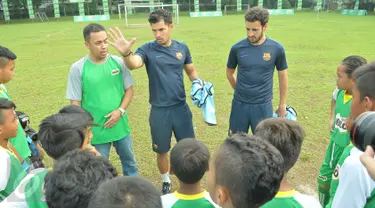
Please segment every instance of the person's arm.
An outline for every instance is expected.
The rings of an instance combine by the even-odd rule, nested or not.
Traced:
[[[113,41],[109,41],[109,42],[121,55],[128,69],[133,70],[133,69],[137,69],[142,67],[144,63],[144,57],[137,52],[135,55],[131,50],[132,45],[133,45],[137,38],[133,38],[129,41],[125,39],[121,31],[116,27],[115,28],[115,29],[110,28],[108,33],[112,40]]]
[[[364,153],[360,158],[361,162],[367,170],[372,179],[375,181],[375,162],[374,158],[375,154],[374,150],[371,146],[367,146],[366,151]]]
[[[7,150],[0,150],[0,169],[1,167],[0,175],[0,191],[4,190],[6,188],[10,175],[10,169],[11,165],[10,162],[11,161],[9,156],[5,151]]]
[[[185,55],[184,68],[185,72],[191,81],[198,79],[198,74],[196,69],[192,61],[192,59],[190,51],[187,45],[185,47]]]
[[[107,122],[104,125],[105,128],[110,128],[114,126],[117,123],[121,116],[121,113],[120,108],[124,110],[126,110],[128,107],[133,98],[134,92],[133,86],[134,82],[134,80],[130,72],[122,61],[119,61],[120,64],[123,71],[122,76],[124,84],[124,88],[125,94],[123,99],[118,109],[113,110],[110,114],[106,115],[106,118],[109,118]]]
[[[227,63],[226,75],[229,82],[233,89],[235,89],[236,85],[236,83],[235,70],[238,64],[237,53],[237,52],[234,46],[232,46],[232,47],[229,54],[228,58]]]
[[[128,55],[123,56],[124,61],[128,69],[132,70],[140,68],[144,65],[142,57],[138,54],[140,53],[138,49],[137,51],[136,54],[133,55],[132,51],[131,53],[130,51]]]
[[[82,66],[78,66],[80,62],[73,64],[70,70],[68,78],[68,83],[66,91],[66,98],[70,100],[71,104],[74,105],[81,106],[82,88],[82,83],[81,78],[82,80],[81,70]]]
[[[235,70],[236,69],[228,68],[226,70],[226,75],[229,82],[232,88],[235,89],[236,85],[236,81]]]
[[[344,207],[357,208],[361,208],[365,206],[367,198],[369,197],[374,188],[374,183],[367,173],[365,169],[361,164],[356,154],[348,157],[345,161],[340,169],[340,178],[339,185],[335,194],[332,205],[332,208],[340,208]]]
[[[194,65],[195,64],[186,64],[185,66],[184,64],[184,69],[186,73],[190,80],[191,81],[196,80],[194,79],[198,79],[198,74]]]
[[[334,126],[335,112],[335,108],[337,96],[338,91],[337,87],[333,92],[332,96],[331,105],[330,120],[330,130],[332,131],[334,130]]]
[[[276,60],[276,69],[278,70],[279,86],[280,99],[279,103],[278,112],[279,117],[284,117],[286,114],[287,90],[288,92],[288,76],[287,71],[288,65],[286,60],[286,56],[284,48],[280,45],[281,49],[280,53]]]
[[[288,82],[288,77],[287,70],[281,70],[283,71],[278,71],[279,83],[280,100],[279,103],[279,116],[282,117],[286,115],[286,102],[287,98]],[[283,109],[284,111],[284,112],[280,110]]]

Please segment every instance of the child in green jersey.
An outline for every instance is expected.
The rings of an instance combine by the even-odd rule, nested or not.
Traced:
[[[332,180],[332,175],[339,159],[345,148],[350,143],[349,135],[346,128],[346,120],[350,113],[350,106],[352,99],[352,90],[354,86],[354,82],[352,78],[352,73],[359,67],[367,63],[365,58],[358,56],[349,56],[340,63],[337,68],[337,88],[339,89],[334,91],[332,99],[335,100],[335,105],[333,117],[333,126],[330,135],[330,142],[327,149],[325,157],[318,176],[318,183],[319,199],[322,206],[326,206],[330,199],[329,193],[331,180]]]
[[[4,85],[5,84],[12,80],[15,73],[15,61],[17,57],[14,53],[7,48],[0,45],[0,98],[6,98],[9,100],[11,100],[7,90]],[[25,170],[29,169],[28,159],[31,154],[26,138],[25,132],[20,124],[18,126],[17,133],[15,137],[9,139],[9,141],[14,147],[20,156],[22,165]]]
[[[218,205],[223,208],[258,208],[273,199],[279,189],[284,173],[284,163],[283,158],[279,151],[272,145],[264,139],[257,136],[239,133],[229,136],[215,153],[213,157],[210,161],[207,182],[207,186],[212,200]]]
[[[8,196],[11,194],[20,182],[26,175],[26,173],[22,166],[20,161],[16,155],[17,153],[13,151],[10,146],[9,139],[17,135],[18,123],[18,118],[15,113],[14,110],[16,106],[13,102],[5,98],[0,98],[0,171],[0,201],[4,200]]]
[[[312,197],[297,192],[291,184],[287,180],[287,174],[297,161],[300,153],[305,134],[303,129],[297,122],[283,118],[270,118],[262,121],[256,128],[255,135],[265,139],[278,149],[284,158],[284,171],[285,173],[278,192],[274,198],[269,202],[265,204],[262,208],[322,208],[318,201]]]
[[[69,105],[61,109],[58,114],[51,115],[44,119],[40,125],[38,136],[46,153],[53,159],[56,160],[67,153],[75,149],[88,150],[96,155],[100,155],[95,148],[90,145],[90,141],[92,137],[91,127],[95,125],[92,117],[89,113],[80,107]],[[48,207],[44,198],[44,193],[43,188],[45,175],[47,174],[48,170],[43,168],[39,168],[30,172],[17,188],[14,194],[12,194],[3,201],[1,205],[13,207],[46,208]]]
[[[170,173],[176,175],[179,181],[180,186],[176,192],[164,195],[162,197],[163,208],[182,208],[189,207],[212,208],[218,207],[211,199],[208,192],[202,188],[201,183],[202,178],[208,170],[210,155],[208,149],[202,142],[195,139],[185,139],[178,142],[171,151],[170,158],[170,166],[171,168]]]

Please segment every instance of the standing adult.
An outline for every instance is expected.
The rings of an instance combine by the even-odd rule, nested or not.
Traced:
[[[259,122],[266,118],[272,117],[273,113],[272,101],[273,97],[273,77],[275,66],[278,72],[279,81],[280,101],[278,107],[278,114],[281,118],[286,115],[286,101],[288,84],[287,69],[288,65],[286,59],[285,51],[282,45],[276,41],[266,36],[265,32],[268,26],[269,14],[266,9],[259,7],[253,7],[245,14],[245,21],[247,33],[247,38],[242,39],[232,46],[229,55],[226,72],[227,78],[229,82],[234,90],[234,98],[232,102],[232,106],[230,118],[230,125],[229,134],[240,132],[248,132],[250,126],[253,133]],[[238,70],[237,77],[235,74],[236,67]]]
[[[170,193],[171,181],[168,174],[169,170],[168,153],[170,149],[171,138],[173,132],[177,141],[186,138],[195,138],[192,120],[192,114],[189,107],[186,102],[183,73],[184,69],[191,82],[199,77],[198,76],[188,47],[185,43],[171,39],[171,33],[174,26],[172,22],[172,14],[168,11],[163,9],[159,9],[149,14],[148,20],[151,26],[153,34],[156,40],[151,42],[146,43],[136,50],[135,54],[130,50],[136,38],[129,41],[125,39],[119,29],[109,31],[113,41],[113,45],[124,58],[126,64],[129,69],[135,69],[140,68],[145,65],[149,80],[149,101],[151,105],[150,115],[149,119],[151,131],[153,151],[157,153],[157,165],[163,181],[162,188],[162,194]]]
[[[120,158],[122,165],[123,175],[132,176],[138,175],[138,169],[132,149],[132,142],[126,110],[133,97],[133,86],[134,81],[129,71],[120,57],[114,56],[108,53],[108,42],[107,33],[104,27],[98,24],[90,24],[84,28],[83,33],[86,48],[89,50],[89,54],[73,64],[70,70],[66,97],[71,100],[71,104],[80,106],[91,114],[96,122],[99,126],[92,127],[93,137],[91,142],[102,156],[109,158],[110,147],[113,144]]]

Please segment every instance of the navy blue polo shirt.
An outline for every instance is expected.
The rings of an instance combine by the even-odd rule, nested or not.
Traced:
[[[188,46],[184,43],[172,39],[172,44],[168,47],[158,45],[156,41],[146,43],[136,50],[135,54],[140,56],[142,58],[146,68],[149,80],[149,101],[152,106],[163,107],[173,106],[180,103],[185,102],[186,98],[184,84],[184,64],[192,64],[192,58]]]
[[[227,63],[227,68],[234,69],[238,67],[237,80],[234,95],[234,99],[247,103],[266,103],[273,100],[273,77],[275,66],[278,71],[288,69],[284,47],[281,44],[267,37],[264,43],[260,45],[252,45],[246,38],[233,45],[230,51]]]

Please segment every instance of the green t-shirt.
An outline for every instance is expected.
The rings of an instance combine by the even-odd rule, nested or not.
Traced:
[[[25,170],[22,167],[20,162],[14,154],[8,150],[4,149],[5,148],[0,147],[0,171],[3,171],[0,175],[0,201],[4,200],[7,197],[15,190],[20,183],[23,178],[25,178],[26,174]]]
[[[169,194],[161,196],[162,200],[163,208],[216,208],[220,207],[216,205],[211,199],[208,192],[205,191],[201,193],[194,195],[184,195],[177,192],[176,192]]]
[[[116,56],[108,55],[107,60],[102,64],[93,63],[87,56],[72,65],[69,76],[67,91],[67,98],[71,100],[81,101],[81,106],[93,115],[95,122],[100,125],[92,128],[93,135],[92,144],[101,144],[108,143],[119,140],[130,134],[130,128],[127,115],[121,116],[120,120],[111,128],[104,128],[104,123],[108,121],[108,118],[105,118],[106,115],[119,108],[125,95],[125,89],[127,89],[133,85],[134,81],[129,71],[126,67],[122,59]]]
[[[27,159],[31,154],[31,152],[30,150],[27,142],[25,133],[20,123],[18,125],[17,136],[9,139],[9,142],[13,145],[17,152],[23,160]],[[0,97],[2,98],[6,98],[9,100],[11,100],[11,98],[8,93],[4,85],[0,84]]]
[[[346,157],[339,170],[339,179],[337,188],[331,203],[325,207],[354,207],[375,208],[375,182],[371,178],[365,167],[363,165],[360,160],[360,156],[364,153],[355,147],[352,147],[348,156]]]
[[[340,168],[344,162],[347,157],[349,156],[351,151],[354,146],[353,146],[351,142],[344,150],[341,156],[340,157],[335,169],[332,175],[332,179],[331,181],[329,194],[330,196],[330,200],[326,207],[329,208],[332,206],[333,199],[337,189],[339,182],[339,176]]]
[[[350,105],[352,100],[352,96],[345,93],[347,91],[341,90],[340,89],[337,93],[335,109],[334,128],[333,132],[331,134],[331,138],[335,143],[341,147],[345,147],[349,144],[350,140],[349,135],[346,128],[346,120],[350,113]]]
[[[321,208],[321,206],[318,200],[317,200],[311,196],[306,195],[302,194],[299,193],[294,190],[290,190],[292,191],[281,192],[279,191],[273,199],[265,204],[265,205],[261,206],[261,208]]]
[[[45,200],[44,187],[44,179],[49,170],[45,169],[44,170],[35,174],[26,185],[25,190],[25,195],[27,203],[29,207],[30,208],[48,208],[47,204]]]
[[[33,208],[48,208],[45,198],[43,186],[44,186],[44,180],[45,176],[48,172],[48,169],[43,168],[39,168],[31,171],[27,175],[21,182],[14,191],[14,192],[9,195],[5,200],[1,202],[0,207],[12,207]]]

